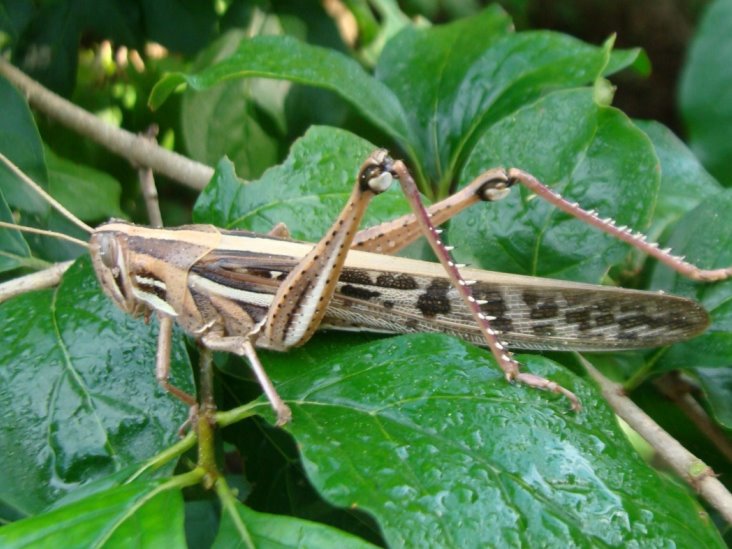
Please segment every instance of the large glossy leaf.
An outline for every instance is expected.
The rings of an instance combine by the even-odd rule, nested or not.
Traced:
[[[570,200],[576,201],[587,209],[595,208],[601,217],[612,217],[621,225],[627,225],[642,230],[649,222],[659,184],[658,162],[649,139],[618,110],[596,104],[589,88],[554,92],[492,126],[478,142],[460,179],[466,183],[486,169],[499,166],[523,168]],[[565,214],[539,199],[529,200],[524,188],[516,189],[503,201],[475,206],[455,219],[450,226],[449,239],[457,247],[456,255],[467,262],[487,269],[592,282],[598,282],[610,267],[624,258],[628,248],[616,240]]]
[[[46,189],[48,183],[42,142],[27,103],[19,92],[4,78],[0,76],[0,103],[4,106],[0,111],[0,151],[34,181]],[[4,163],[0,163],[0,188],[8,204],[13,208],[38,215],[47,215],[50,209],[48,204],[41,199],[34,191],[17,182],[17,178]]]
[[[194,89],[205,89],[227,79],[242,77],[264,77],[289,80],[328,89],[342,96],[377,126],[406,143],[411,141],[405,116],[398,101],[387,87],[372,78],[353,60],[335,51],[306,44],[288,36],[260,36],[242,42],[236,52],[224,60],[209,67],[195,75],[171,73],[156,85],[150,98],[151,107],[158,107],[179,84],[186,83]]]
[[[486,50],[512,28],[511,20],[500,7],[494,6],[478,15],[446,25],[423,29],[406,28],[386,44],[375,70],[375,76],[389,87],[401,102],[418,139],[416,160],[433,179],[438,179],[442,171],[448,169],[451,150],[445,150],[445,143],[461,138],[466,128],[480,111],[481,93],[488,94],[495,84],[487,85],[488,79],[470,98],[464,89],[460,97],[460,89],[472,65],[481,59]],[[460,112],[458,120],[454,119],[452,108]]]
[[[290,517],[258,513],[239,503],[224,513],[213,548],[218,549],[247,546],[247,541],[253,542],[254,546],[261,549],[272,549],[290,547],[328,549],[366,549],[376,547],[353,536],[321,524]]]
[[[183,525],[183,501],[180,489],[171,489],[161,480],[129,484],[114,488],[44,514],[18,522],[0,529],[0,545],[5,548],[33,547],[38,548],[70,547],[128,547],[133,548],[186,547]]]
[[[252,79],[239,79],[222,82],[218,85],[202,91],[190,90],[184,94],[181,107],[181,120],[182,134],[189,156],[201,162],[214,166],[222,156],[228,156],[234,163],[240,176],[248,179],[259,176],[264,169],[276,163],[280,155],[280,146],[277,133],[282,133],[284,101],[290,86],[289,82]],[[213,43],[197,58],[194,69],[202,69],[230,55],[247,35],[243,30],[229,32]]]
[[[0,501],[22,514],[33,514],[81,485],[148,458],[175,441],[178,429],[187,417],[186,408],[161,389],[155,380],[154,369],[157,329],[120,312],[99,289],[88,261],[84,259],[66,274],[59,288],[23,295],[0,305],[0,323],[3,327],[3,342],[0,351],[0,452],[3,456],[4,473],[0,478]],[[190,392],[192,386],[190,367],[182,342],[178,337],[173,348],[172,382]]]
[[[714,417],[717,422],[728,430],[732,428],[732,367],[724,368],[695,368],[694,373],[698,379],[704,392]]]
[[[636,542],[653,545],[698,543],[721,546],[713,528],[698,517],[695,503],[686,492],[650,470],[629,446],[612,415],[593,388],[543,358],[521,356],[528,369],[551,378],[578,392],[585,409],[579,414],[571,413],[564,398],[507,383],[487,352],[444,336],[416,335],[336,349],[332,341],[320,346],[318,341],[287,355],[267,354],[267,366],[280,392],[293,409],[293,422],[287,427],[297,440],[310,480],[329,500],[341,506],[364,509],[376,517],[390,546],[436,546],[440,547],[591,544],[616,546]]]
[[[107,174],[86,166],[80,165],[60,157],[47,149],[46,154],[49,182],[49,192],[77,217],[86,221],[104,221],[112,217],[120,218],[125,217],[120,208],[121,188],[119,182]]]
[[[691,44],[680,87],[680,105],[690,136],[691,148],[711,173],[727,186],[732,185],[732,97],[732,72],[729,67],[729,60],[732,56],[732,0],[716,0],[708,8],[698,27],[697,34]]]
[[[696,299],[701,302],[712,316],[712,326],[706,333],[690,342],[674,346],[657,365],[660,370],[695,367],[720,367],[729,368],[732,364],[732,280],[713,283],[695,283],[679,275],[660,264],[654,271],[652,286]],[[683,217],[675,227],[667,243],[676,254],[686,256],[687,260],[703,268],[719,268],[732,266],[732,225],[729,214],[732,207],[732,191],[726,190],[712,195]]]
[[[290,37],[261,36],[242,42],[237,51],[228,57],[195,74],[172,73],[157,84],[150,98],[152,107],[158,107],[177,86],[184,83],[198,91],[233,78],[264,77],[289,80],[334,91],[400,144],[413,161],[417,178],[422,184],[425,175],[438,185],[437,195],[445,195],[457,169],[465,159],[480,130],[548,90],[589,83],[604,74],[609,66],[616,70],[633,63],[638,52],[624,52],[610,61],[610,43],[601,49],[562,35],[547,33],[508,34],[511,20],[498,8],[489,8],[477,16],[448,25],[427,29],[405,28],[385,46],[376,70],[376,78],[372,78],[351,60],[340,54],[300,43]]]
[[[683,142],[666,127],[656,121],[634,121],[634,124],[650,138],[660,162],[661,170],[661,183],[654,213],[652,226],[647,233],[654,237],[658,235],[671,223],[675,222],[684,214],[692,209],[707,197],[719,191],[722,187],[702,166],[699,161]]]
[[[57,190],[50,187],[51,179],[47,168],[44,147],[25,98],[4,79],[0,77],[0,102],[4,107],[0,112],[0,152],[4,155],[42,188],[53,193]],[[9,206],[18,216],[20,223],[63,232],[74,227],[51,209],[45,199],[18,178],[4,163],[0,163],[0,191]],[[20,248],[3,246],[4,251],[14,256],[14,260],[5,262],[6,267],[12,265],[39,268],[45,264],[36,258],[55,261],[69,258],[79,253],[78,247],[69,244],[25,234],[21,239],[29,244],[32,251],[24,260],[18,260]],[[98,182],[101,178],[93,172],[67,166],[61,170],[55,172],[57,182],[72,171],[88,176],[95,174],[91,179]],[[101,206],[116,202],[114,197],[100,199],[97,193],[96,198]],[[96,185],[90,182],[82,182],[83,186],[88,190]],[[66,191],[69,201],[75,202],[73,191]],[[17,232],[15,237],[4,235],[3,239],[19,239]],[[79,202],[89,205],[87,198],[95,198],[86,196]],[[104,210],[111,212],[120,210],[109,207]],[[74,235],[84,239],[87,235],[78,233]]]
[[[236,227],[266,233],[278,223],[285,223],[291,231],[293,238],[316,241],[320,239],[345,204],[352,190],[360,165],[376,147],[349,132],[325,127],[313,127],[293,145],[290,154],[284,163],[269,170],[257,181],[246,184],[236,178],[227,163],[222,164],[212,182],[199,197],[194,213],[196,222],[205,222],[226,228]],[[388,220],[408,212],[409,208],[396,183],[391,190],[375,198],[365,217],[364,226]]]
[[[460,163],[464,161],[475,139],[484,128],[544,93],[554,89],[591,83],[602,74],[609,61],[609,48],[597,48],[565,35],[547,32],[510,33],[510,20],[498,9],[489,9],[474,17],[460,20],[451,24],[428,29],[407,29],[387,44],[376,68],[376,77],[385,82],[396,94],[410,117],[410,121],[420,139],[417,159],[432,180],[442,182],[440,190],[443,194],[455,176]]]

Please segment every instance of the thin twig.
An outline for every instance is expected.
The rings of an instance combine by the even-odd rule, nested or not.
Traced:
[[[0,221],[0,228],[45,236],[70,242],[88,251],[89,246],[87,242],[65,234],[43,229],[6,222]]]
[[[163,228],[163,222],[159,203],[158,194],[154,179],[153,171],[148,167],[140,167],[138,170],[138,177],[140,182],[140,186],[145,202],[148,215],[148,219],[152,227],[159,228]],[[142,136],[148,139],[153,143],[156,143],[156,138],[158,131],[157,125],[151,125],[148,129]]]
[[[55,199],[8,158],[4,154],[0,153],[0,160],[17,177],[27,186],[41,197],[60,214],[72,223],[87,233],[91,234],[93,229],[75,216],[68,209]]]
[[[21,90],[35,108],[68,127],[140,166],[146,166],[177,181],[196,190],[203,189],[214,173],[212,168],[165,149],[151,142],[147,139],[107,123],[45,88],[0,57],[0,73]]]
[[[63,274],[71,265],[74,261],[68,261],[56,264],[51,267],[41,271],[20,277],[0,284],[0,303],[6,300],[29,291],[43,289],[55,286],[59,283]]]
[[[665,396],[672,400],[699,429],[717,448],[728,460],[732,462],[732,444],[722,429],[710,419],[710,417],[691,393],[692,386],[681,378],[675,373],[670,373],[657,379],[654,383]]]
[[[589,374],[598,384],[604,396],[616,413],[644,438],[673,470],[700,494],[728,523],[732,524],[732,495],[716,477],[711,468],[691,453],[665,431],[630,399],[626,397],[621,386],[607,379],[590,363],[582,355],[577,355]]]

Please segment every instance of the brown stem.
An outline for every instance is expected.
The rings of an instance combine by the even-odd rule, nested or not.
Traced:
[[[44,270],[14,279],[0,284],[0,303],[6,300],[30,291],[48,288],[58,285],[64,272],[70,267],[73,261],[67,261],[65,262],[56,264]]]
[[[151,142],[147,139],[107,123],[47,89],[4,60],[0,58],[0,75],[4,76],[26,96],[30,104],[40,111],[80,134],[85,136],[114,152],[140,166],[147,166],[158,172],[178,181],[187,186],[197,190],[203,189],[214,173],[212,168],[165,149]]]
[[[716,477],[712,469],[681,445],[677,440],[672,437],[630,399],[624,393],[622,386],[607,379],[590,363],[582,355],[577,355],[591,377],[595,380],[604,396],[617,415],[627,422],[630,426],[644,438],[673,470],[699,493],[728,523],[732,524],[732,495]]]
[[[725,433],[711,419],[699,403],[690,392],[692,387],[674,372],[656,379],[654,383],[664,395],[674,402],[684,413],[730,462],[732,460],[732,444]]]

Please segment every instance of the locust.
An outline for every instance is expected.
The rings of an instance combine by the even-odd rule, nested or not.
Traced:
[[[492,169],[484,172],[456,194],[425,208],[406,165],[379,148],[361,165],[349,200],[322,239],[316,244],[292,240],[285,226],[278,225],[268,234],[222,229],[209,225],[190,225],[173,228],[151,228],[114,219],[93,229],[82,224],[91,236],[87,246],[101,289],[126,313],[147,318],[156,313],[161,320],[155,375],[162,386],[193,409],[197,399],[169,383],[171,333],[174,322],[206,349],[245,356],[282,426],[292,419],[290,409],[279,395],[257,355],[257,349],[284,351],[305,344],[318,329],[355,330],[389,334],[423,332],[443,332],[489,348],[507,380],[565,395],[574,410],[580,410],[580,402],[572,392],[551,380],[523,371],[509,349],[605,351],[658,347],[696,336],[710,324],[707,312],[695,301],[667,294],[477,270],[456,264],[437,227],[473,203],[501,201],[519,183],[562,210],[630,244],[695,280],[719,280],[731,276],[732,269],[702,270],[646,240],[644,236],[565,199],[520,169]],[[357,230],[370,199],[389,188],[393,181],[400,182],[414,213],[361,231]],[[393,255],[422,236],[427,238],[440,264]],[[24,182],[33,187],[66,215],[72,216],[1,154],[2,161]]]

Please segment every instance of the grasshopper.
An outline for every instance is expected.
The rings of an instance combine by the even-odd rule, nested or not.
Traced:
[[[306,343],[317,329],[362,330],[385,333],[444,332],[490,348],[507,379],[564,395],[576,411],[581,405],[574,394],[553,381],[522,371],[508,348],[543,350],[614,350],[656,347],[695,336],[706,328],[710,320],[704,309],[693,300],[657,293],[513,275],[466,268],[454,262],[436,227],[461,210],[480,201],[499,201],[519,182],[563,210],[639,248],[686,275],[698,280],[718,280],[732,275],[732,269],[701,270],[646,241],[645,237],[569,202],[525,172],[517,169],[494,169],[484,172],[458,193],[427,208],[422,205],[416,186],[405,165],[380,148],[369,156],[359,170],[350,198],[329,230],[317,244],[291,240],[285,227],[277,226],[267,235],[196,225],[167,229],[150,228],[113,220],[91,230],[88,246],[96,274],[105,293],[125,312],[137,316],[160,315],[161,325],[155,372],[162,386],[194,409],[197,400],[168,382],[171,331],[174,321],[208,350],[230,352],[247,358],[281,425],[291,420],[291,410],[280,397],[257,356],[256,348],[284,351]],[[397,179],[403,187],[414,213],[359,232],[358,225],[371,198],[387,189]],[[424,235],[442,265],[391,255]],[[44,192],[3,156],[2,160],[17,176],[46,196]]]

